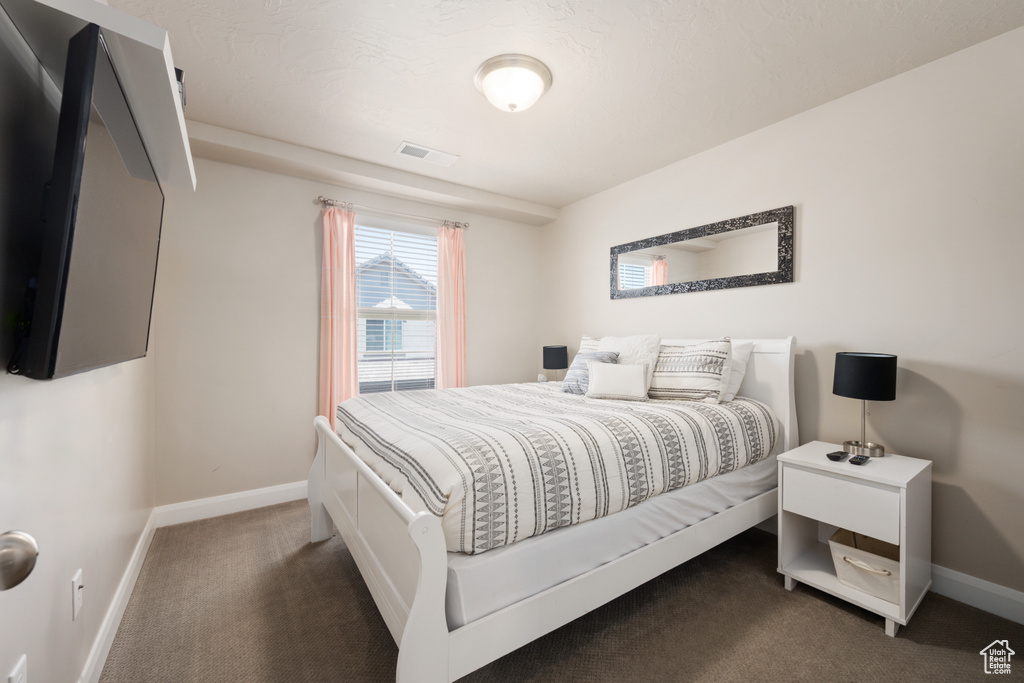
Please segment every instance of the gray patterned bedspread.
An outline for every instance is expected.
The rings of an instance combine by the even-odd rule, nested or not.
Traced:
[[[718,405],[686,401],[654,400],[643,402],[591,399],[561,392],[559,382],[370,394],[342,402],[337,411],[340,438],[413,508],[441,516],[448,551],[476,554],[558,528],[615,513],[658,494],[757,462],[771,454],[778,434],[778,421],[764,404],[744,398]]]

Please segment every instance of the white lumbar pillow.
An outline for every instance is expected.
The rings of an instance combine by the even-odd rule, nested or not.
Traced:
[[[589,384],[586,395],[590,398],[647,401],[647,386],[648,368],[644,365],[623,365],[602,363],[588,360]]]
[[[598,339],[598,351],[618,351],[618,365],[646,365],[648,369],[645,386],[649,389],[655,366],[657,362],[661,343],[661,337],[657,335],[635,335],[624,337],[612,337],[608,336]]]

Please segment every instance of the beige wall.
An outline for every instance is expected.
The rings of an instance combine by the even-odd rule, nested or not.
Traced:
[[[1024,324],[1022,312],[1024,235],[1024,89],[1024,28],[1004,35],[574,204],[544,231],[545,287],[559,293],[559,305],[545,309],[548,335],[575,347],[581,334],[659,333],[678,337],[774,337],[795,334],[798,346],[796,377],[801,440],[842,441],[859,435],[859,402],[831,395],[834,353],[841,350],[887,352],[899,355],[898,400],[873,404],[868,435],[895,452],[934,460],[934,563],[1018,590],[1024,590]],[[612,245],[790,204],[796,205],[795,283],[732,290],[611,301],[608,292],[608,250]]]
[[[533,380],[540,355],[538,259],[540,232],[534,227],[197,158],[197,192],[170,192],[165,216],[154,316],[162,352],[157,365],[158,445],[157,498],[160,505],[305,480],[316,448],[312,420],[317,411],[317,381],[321,221],[314,198],[320,194],[375,207],[472,223],[465,237],[467,265],[468,374],[471,385]]]
[[[0,373],[0,532],[18,528],[31,533],[39,542],[40,554],[35,571],[19,586],[0,593],[0,677],[4,680],[22,654],[27,654],[30,682],[77,681],[154,503],[154,349],[151,344],[149,357],[48,382],[36,381]],[[12,315],[19,311],[33,250],[30,237],[37,224],[42,185],[50,173],[57,114],[41,94],[37,66],[27,47],[0,25],[0,303],[0,354],[5,364],[13,349]],[[85,585],[82,610],[77,621],[71,619],[71,578],[81,567]],[[23,55],[32,76],[14,58]]]

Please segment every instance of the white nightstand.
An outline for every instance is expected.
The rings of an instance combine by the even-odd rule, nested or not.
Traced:
[[[840,462],[830,461],[825,454],[842,448],[838,445],[815,441],[779,455],[778,571],[784,575],[787,591],[800,582],[839,597],[884,617],[886,634],[894,637],[899,626],[907,623],[931,585],[931,461],[895,455],[872,458],[863,466],[851,465],[848,457]],[[827,538],[838,528],[843,528],[899,546],[899,603],[889,602],[841,583],[837,577]]]

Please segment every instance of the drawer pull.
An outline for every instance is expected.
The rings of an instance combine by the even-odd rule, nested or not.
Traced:
[[[885,576],[892,576],[892,572],[886,569],[881,569],[873,567],[861,561],[845,556],[842,559],[847,563],[862,570],[875,574]]]

